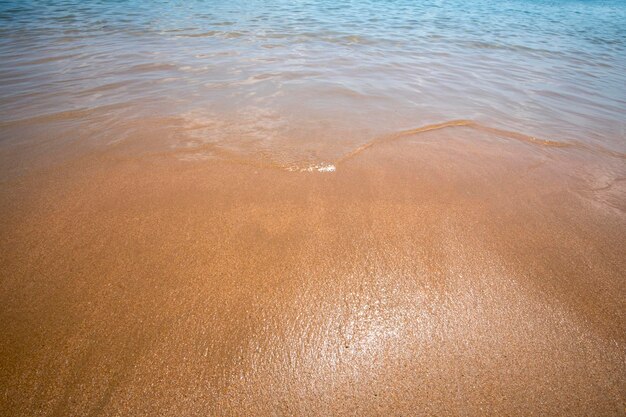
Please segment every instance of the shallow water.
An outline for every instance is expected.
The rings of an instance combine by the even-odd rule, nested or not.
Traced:
[[[626,142],[625,138],[626,6],[623,1],[556,1],[256,2],[56,1],[0,2],[0,416],[391,415],[624,415],[626,377]]]
[[[79,144],[96,148],[136,142],[137,132],[151,126],[151,133],[137,148],[145,150],[185,148],[191,158],[236,157],[273,162],[301,170],[336,159],[380,135],[460,118],[553,141],[586,143],[592,147],[626,152],[626,4],[621,1],[429,1],[357,1],[341,4],[331,1],[224,1],[158,2],[150,1],[88,2],[56,1],[0,2],[0,137],[4,143],[34,142],[36,126],[41,126],[49,151]],[[17,121],[29,122],[28,135]]]

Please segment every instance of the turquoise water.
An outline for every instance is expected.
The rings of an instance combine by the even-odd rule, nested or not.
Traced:
[[[97,147],[141,140],[142,146],[201,148],[205,143],[231,152],[290,162],[333,158],[381,134],[454,119],[468,119],[500,128],[557,141],[575,141],[626,152],[626,1],[521,0],[405,1],[56,1],[0,2],[0,138],[4,144],[36,143],[43,130],[47,146],[72,146],[76,143]]]

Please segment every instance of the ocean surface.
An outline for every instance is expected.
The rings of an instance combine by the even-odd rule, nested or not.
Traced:
[[[626,1],[535,0],[307,1],[0,1],[0,147],[37,149],[46,153],[75,149],[94,151],[112,146],[127,147],[129,152],[175,152],[176,157],[196,159],[231,158],[269,162],[296,169],[323,167],[382,135],[458,119],[549,141],[583,144],[585,148],[620,153],[626,152]]]

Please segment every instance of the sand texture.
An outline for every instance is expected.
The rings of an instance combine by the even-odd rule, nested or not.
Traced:
[[[131,158],[104,152],[90,153],[6,179],[0,185],[0,411],[2,416],[306,416],[351,415],[370,416],[473,415],[550,416],[625,415],[626,399],[626,166],[623,157],[511,138],[503,133],[461,125],[377,142],[337,162],[335,171],[298,172],[213,158],[192,161],[170,154]]]

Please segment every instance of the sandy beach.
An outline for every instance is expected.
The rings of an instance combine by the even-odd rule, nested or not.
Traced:
[[[622,0],[408,0],[385,1],[199,0],[180,1],[0,0],[0,417],[389,416],[626,416],[626,3]]]
[[[3,331],[0,380],[3,415],[620,415],[624,409],[624,306],[626,259],[625,181],[602,175],[611,170],[625,174],[623,159],[506,138],[460,126],[380,141],[336,166],[336,172],[296,172],[223,161],[186,161],[166,156],[131,158],[113,152],[91,155],[1,184],[1,293]]]

